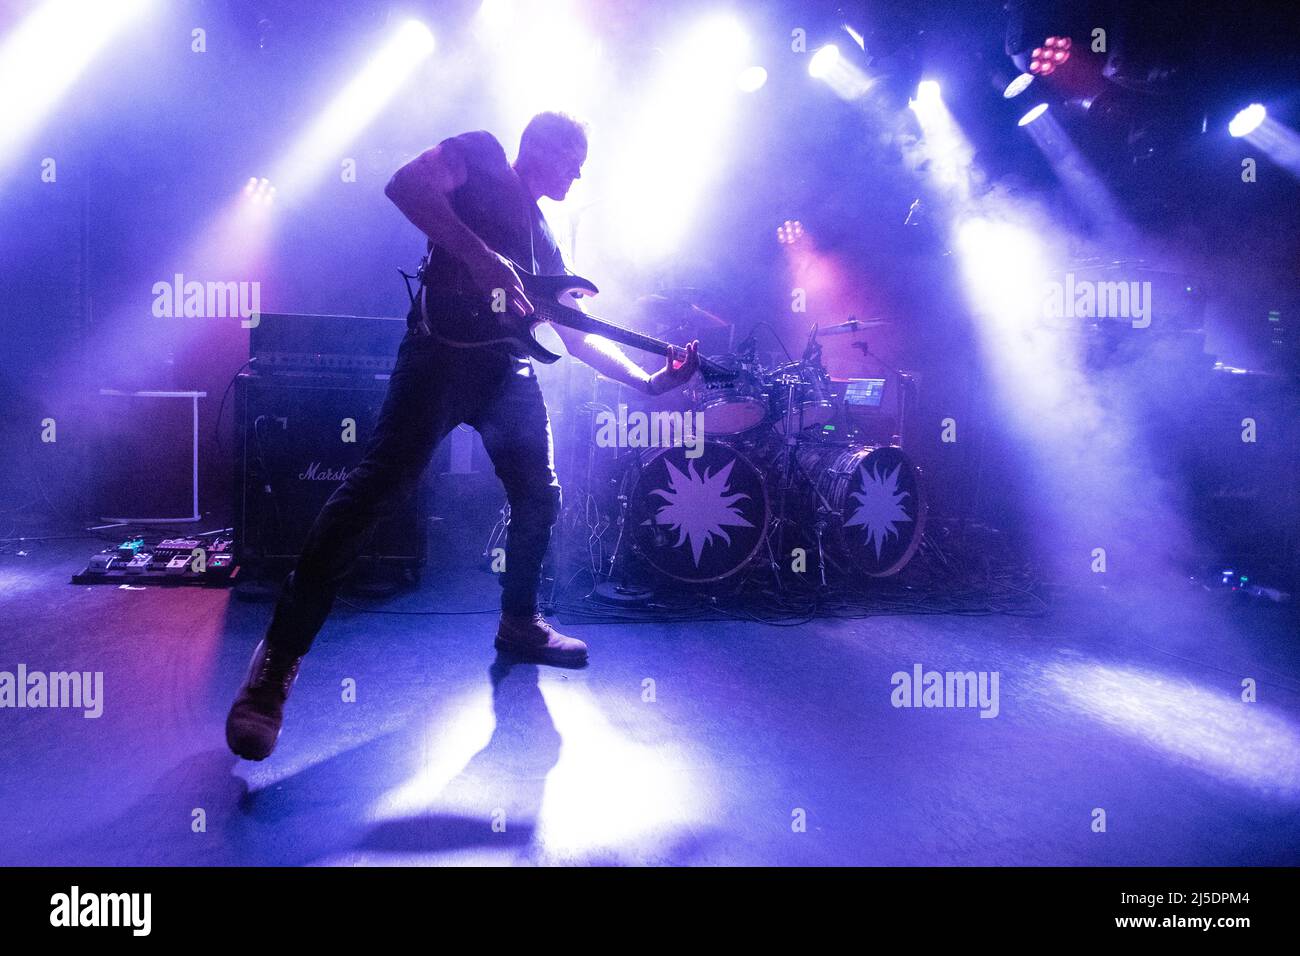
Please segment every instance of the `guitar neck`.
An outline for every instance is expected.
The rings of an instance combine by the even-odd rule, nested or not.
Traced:
[[[560,304],[543,300],[534,303],[536,311],[547,320],[581,331],[597,334],[623,345],[667,357],[675,354],[679,354],[681,350],[667,342],[623,328],[578,310]]]

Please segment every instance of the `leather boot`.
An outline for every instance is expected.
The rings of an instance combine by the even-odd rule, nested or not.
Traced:
[[[496,648],[527,660],[564,666],[578,666],[587,662],[587,645],[583,642],[560,633],[538,613],[527,615],[516,615],[503,613],[495,643]]]
[[[265,759],[274,749],[281,729],[284,705],[298,674],[302,658],[284,655],[268,648],[264,639],[255,650],[246,680],[230,709],[226,724],[226,739],[231,751],[241,758],[258,761]]]

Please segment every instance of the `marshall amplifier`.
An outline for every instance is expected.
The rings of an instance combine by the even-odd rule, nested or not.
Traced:
[[[297,558],[317,513],[336,488],[360,462],[380,413],[387,381],[361,378],[347,384],[298,381],[244,374],[236,381],[236,420],[241,440],[236,454],[235,509],[236,560],[243,565]],[[425,563],[426,537],[422,488],[400,507],[395,515],[378,525],[362,558],[417,567]]]
[[[326,376],[360,376],[387,375],[393,369],[398,348],[407,331],[405,318],[263,313],[258,323],[250,330],[250,356],[254,370],[263,375],[307,377]]]

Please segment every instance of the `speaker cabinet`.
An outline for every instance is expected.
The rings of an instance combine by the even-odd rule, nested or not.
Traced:
[[[329,497],[361,460],[377,423],[387,382],[373,379],[336,383],[307,378],[299,380],[242,375],[236,382],[236,417],[241,441],[236,460],[235,533],[237,560],[243,565],[295,559],[300,553],[314,519]],[[362,558],[419,567],[426,561],[426,534],[422,487],[390,518],[377,525]],[[355,435],[346,432],[354,421]]]

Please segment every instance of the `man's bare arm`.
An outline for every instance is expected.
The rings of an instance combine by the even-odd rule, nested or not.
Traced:
[[[652,395],[657,395],[683,384],[693,376],[697,366],[695,355],[696,342],[687,348],[687,358],[681,364],[669,359],[664,368],[651,375],[634,363],[617,344],[601,336],[572,329],[553,323],[553,327],[571,355],[609,378]],[[565,295],[564,304],[581,309],[581,300]]]
[[[452,210],[448,195],[466,181],[467,172],[463,158],[455,151],[436,146],[429,149],[397,170],[385,188],[385,194],[409,220],[435,243],[449,250],[466,264],[489,251],[481,239],[466,226]]]
[[[465,265],[473,282],[484,293],[503,288],[512,308],[520,314],[529,314],[532,310],[519,279],[509,264],[486,245],[456,214],[450,203],[449,194],[466,182],[467,172],[463,157],[455,150],[438,145],[429,149],[397,170],[385,188],[385,194],[410,221],[437,245],[447,250]]]

